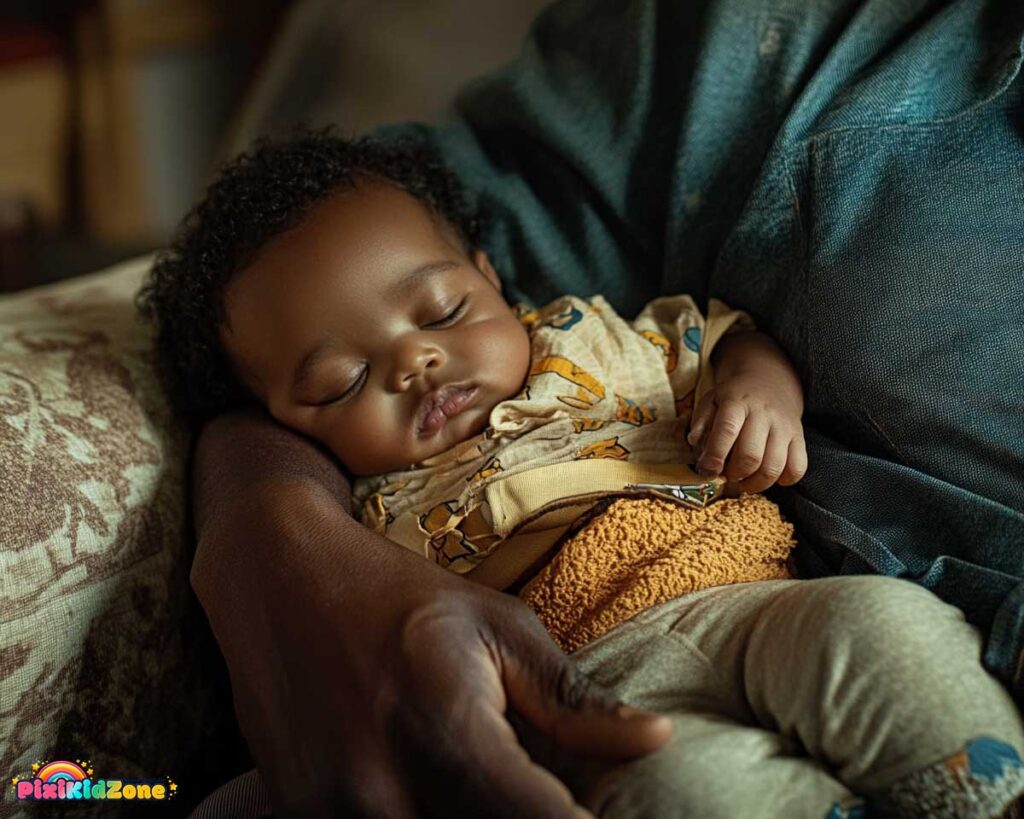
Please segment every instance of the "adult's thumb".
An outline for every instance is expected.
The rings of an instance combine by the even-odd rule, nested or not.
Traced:
[[[631,759],[657,750],[672,736],[673,725],[669,717],[631,707],[620,702],[609,692],[588,677],[552,643],[549,651],[541,650],[527,661],[520,657],[506,657],[503,670],[504,685],[508,702],[523,718],[558,746],[571,752],[615,760]]]

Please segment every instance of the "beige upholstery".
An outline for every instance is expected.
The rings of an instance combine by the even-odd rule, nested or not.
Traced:
[[[186,530],[186,435],[172,423],[149,361],[150,334],[136,317],[132,299],[150,262],[144,258],[76,280],[3,297],[0,306],[0,771],[8,778],[30,771],[33,761],[82,758],[92,761],[96,776],[172,777],[194,796],[203,769],[232,767],[216,756],[234,737],[229,696],[220,675],[220,661],[188,582],[193,546]],[[83,816],[103,804],[83,805]]]

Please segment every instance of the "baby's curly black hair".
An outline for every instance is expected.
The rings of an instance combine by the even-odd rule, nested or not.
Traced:
[[[157,370],[177,416],[194,426],[223,411],[256,403],[256,399],[235,376],[220,342],[219,330],[225,318],[223,296],[228,283],[272,237],[297,225],[315,204],[336,192],[352,188],[361,175],[387,180],[415,197],[456,229],[469,250],[479,245],[481,222],[468,208],[460,183],[428,142],[410,137],[388,140],[367,137],[342,139],[329,128],[317,131],[302,128],[283,140],[264,139],[223,167],[200,201],[184,218],[169,248],[159,253],[148,278],[135,300],[141,314],[156,326],[155,354]]]

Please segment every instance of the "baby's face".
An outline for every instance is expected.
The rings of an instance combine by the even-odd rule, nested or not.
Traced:
[[[483,252],[466,253],[454,230],[412,196],[387,183],[367,181],[318,203],[296,228],[274,237],[230,283],[225,293],[226,322],[220,337],[238,374],[278,421],[325,444],[354,475],[371,475],[399,469],[439,453],[485,429],[493,406],[521,391],[529,368],[530,337],[500,293],[500,281]]]

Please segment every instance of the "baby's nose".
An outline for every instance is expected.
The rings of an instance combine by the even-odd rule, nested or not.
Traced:
[[[445,360],[445,355],[439,348],[432,346],[430,347],[422,347],[408,353],[402,358],[398,362],[394,372],[394,388],[399,391],[403,391],[407,389],[418,379],[429,371],[434,370],[442,366]]]

